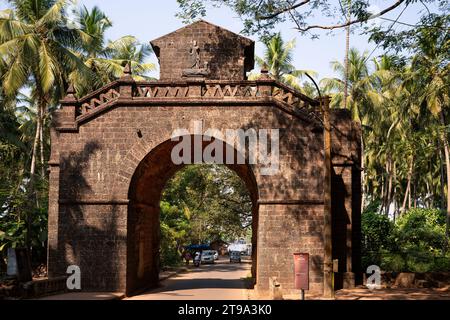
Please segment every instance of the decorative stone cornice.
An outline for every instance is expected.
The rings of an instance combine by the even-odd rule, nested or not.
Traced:
[[[124,76],[118,80],[111,83],[79,99],[74,98],[74,90],[68,90],[68,95],[61,102],[63,111],[73,113],[72,118],[59,123],[55,130],[62,131],[72,131],[77,130],[78,126],[95,116],[117,105],[125,106],[146,105],[227,105],[231,106],[243,105],[266,106],[271,104],[285,112],[309,122],[313,122],[320,125],[320,116],[319,101],[306,96],[296,90],[269,77],[262,77],[257,80],[236,81],[192,79],[177,81],[149,81],[135,82],[131,77],[131,70],[128,64],[124,71]]]

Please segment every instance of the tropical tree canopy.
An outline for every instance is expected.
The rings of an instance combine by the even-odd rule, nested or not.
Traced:
[[[317,76],[317,72],[310,70],[297,70],[293,64],[293,52],[296,46],[296,39],[286,42],[282,38],[281,33],[277,33],[271,38],[264,42],[265,46],[264,56],[260,57],[256,56],[255,59],[257,64],[260,69],[267,69],[271,77],[293,87],[294,88],[306,94],[312,92],[311,88],[304,83],[302,85],[301,80],[308,74],[313,77]],[[258,73],[251,73],[249,79],[257,79],[261,75]],[[316,91],[313,96],[317,95]]]

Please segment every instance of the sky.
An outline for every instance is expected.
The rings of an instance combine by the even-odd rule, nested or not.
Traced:
[[[113,27],[108,30],[106,34],[107,39],[114,40],[126,35],[134,35],[142,42],[148,43],[150,41],[184,26],[181,20],[174,15],[179,11],[177,0],[77,0],[78,5],[85,5],[88,9],[97,6],[113,21]],[[277,31],[281,32],[285,40],[296,39],[296,48],[294,52],[294,64],[297,69],[313,70],[318,72],[318,79],[336,76],[329,65],[332,60],[343,61],[345,52],[345,30],[334,31],[332,35],[325,32],[319,32],[320,38],[313,40],[307,35],[302,36],[294,29],[292,23],[285,23],[277,26]],[[208,8],[205,20],[237,33],[243,29],[243,25],[239,17],[226,7],[221,8]],[[351,34],[350,46],[362,51],[367,50],[371,53],[377,45],[369,42],[369,35],[361,34],[361,30],[356,30]],[[421,3],[410,5],[402,14],[399,21],[407,23],[417,23],[419,16],[425,9]],[[392,4],[395,0],[372,0],[371,5],[376,12]],[[256,42],[256,54],[262,57],[264,48],[256,35],[249,37]],[[400,6],[384,17],[396,19],[404,7]],[[391,22],[376,19],[373,23],[379,23],[391,26]],[[371,56],[375,57],[383,53],[381,49],[376,49]],[[0,0],[0,11],[6,7],[6,0]],[[317,17],[317,23],[323,23],[325,18]],[[396,24],[393,29],[405,28],[402,25]],[[149,61],[157,63],[156,58],[152,57]]]

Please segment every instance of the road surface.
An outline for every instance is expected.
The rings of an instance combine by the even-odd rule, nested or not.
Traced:
[[[177,275],[162,282],[160,287],[140,295],[128,298],[125,300],[236,300],[247,299],[244,279],[250,276],[251,264],[248,262],[236,263],[230,264],[226,259],[217,261],[212,265],[202,265],[198,268],[191,269],[187,272]]]

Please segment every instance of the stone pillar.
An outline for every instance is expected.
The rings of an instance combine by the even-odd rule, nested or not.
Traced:
[[[343,288],[353,288],[355,284],[355,278],[353,270],[353,232],[352,201],[352,170],[353,170],[352,166],[344,168],[343,176],[343,180],[345,185],[348,190],[348,195],[345,199],[345,206],[347,213],[348,217],[348,221],[346,231],[346,271],[343,278]]]
[[[54,126],[57,128],[71,128],[76,129],[76,123],[75,123],[78,101],[75,95],[75,91],[73,85],[70,85],[67,90],[66,95],[64,99],[60,101],[61,105],[61,109],[58,110],[55,114],[56,119],[54,121]]]
[[[48,275],[49,278],[53,278],[62,275],[61,261],[60,256],[64,251],[60,248],[59,239],[59,232],[58,234],[59,226],[59,188],[60,170],[59,161],[49,161],[50,170],[49,181],[49,193],[48,216],[48,249],[47,253]]]
[[[133,89],[135,82],[133,78],[132,77],[132,72],[131,67],[129,63],[126,63],[128,64],[124,67],[123,76],[119,79],[120,83],[119,90],[120,95],[119,100],[122,100],[131,99],[133,95]]]
[[[324,282],[324,286],[323,295],[328,298],[334,297],[332,274],[332,228],[331,195],[331,136],[330,113],[329,108],[330,98],[326,96],[321,99],[320,103],[323,115],[324,137],[324,186],[323,190],[324,208],[324,229],[323,233],[324,243],[324,265],[323,270],[324,274],[323,278]]]
[[[273,81],[270,77],[268,71],[266,67],[261,68],[261,75],[258,79],[258,90],[260,95],[266,97],[271,97],[272,95],[273,85]]]
[[[352,174],[353,168],[351,164],[345,164],[339,163],[333,165],[333,183],[332,187],[333,197],[332,211],[333,217],[333,259],[339,259],[339,267],[338,274],[335,274],[335,287],[339,289],[342,288],[350,288],[354,287],[353,261],[353,213],[352,200],[353,196],[352,191],[353,187]]]
[[[255,288],[259,296],[264,297],[270,295],[270,279],[275,277],[281,286],[282,294],[287,295],[294,295],[299,296],[300,292],[294,287],[294,263],[293,254],[299,252],[310,254],[310,270],[309,274],[310,284],[309,293],[321,294],[323,290],[323,266],[324,246],[322,234],[323,230],[323,205],[319,203],[315,204],[308,202],[284,200],[276,201],[259,199],[259,208],[257,276]]]
[[[48,244],[47,255],[48,275],[50,279],[64,274],[64,252],[59,241],[59,215],[60,211],[59,202],[60,178],[60,146],[59,142],[60,130],[68,130],[70,131],[77,130],[76,116],[78,101],[75,96],[75,91],[73,86],[69,85],[64,99],[60,101],[61,105],[61,109],[57,110],[54,114],[50,131],[51,143],[51,154],[48,162],[49,168],[49,189],[48,220]]]

